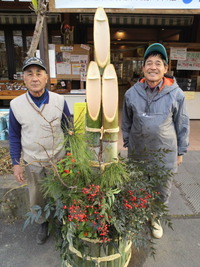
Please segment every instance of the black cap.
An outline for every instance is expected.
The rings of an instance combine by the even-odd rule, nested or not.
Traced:
[[[24,71],[26,67],[33,65],[37,65],[41,67],[42,68],[47,72],[47,71],[44,61],[41,59],[36,57],[32,57],[27,59],[23,62],[22,72],[23,71]]]

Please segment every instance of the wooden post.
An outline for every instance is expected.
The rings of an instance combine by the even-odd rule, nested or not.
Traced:
[[[47,84],[47,88],[50,90],[51,90],[50,81],[50,74],[49,61],[48,44],[48,35],[47,20],[45,16],[44,20],[42,32],[40,38],[39,44],[40,56],[44,61],[47,68],[47,72],[49,77]]]
[[[169,59],[169,63],[168,72],[171,73],[171,59]]]

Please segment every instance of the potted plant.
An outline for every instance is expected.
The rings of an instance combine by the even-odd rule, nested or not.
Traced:
[[[157,168],[155,163],[144,164],[143,162],[135,162],[132,160],[119,159],[114,162],[102,166],[102,162],[93,162],[93,150],[88,146],[87,135],[74,130],[74,135],[66,135],[66,155],[61,159],[56,164],[52,163],[52,170],[50,174],[43,182],[43,190],[45,195],[48,199],[48,203],[42,211],[40,207],[34,207],[37,212],[37,215],[29,213],[25,225],[37,219],[41,212],[45,212],[47,220],[50,222],[50,232],[56,225],[57,231],[53,232],[56,234],[63,262],[63,266],[106,266],[127,266],[131,256],[131,248],[132,244],[138,248],[141,246],[152,244],[152,238],[149,230],[152,226],[149,222],[156,213],[158,219],[160,214],[164,215],[165,221],[169,223],[166,206],[159,201],[159,193],[155,189],[158,185],[158,175],[159,177],[159,184],[165,182],[165,178],[170,174],[163,169]],[[162,153],[167,153],[167,151],[159,151],[159,157],[158,162],[162,157]],[[152,179],[148,180],[148,171],[150,167]],[[152,152],[154,154],[154,160],[157,153]]]

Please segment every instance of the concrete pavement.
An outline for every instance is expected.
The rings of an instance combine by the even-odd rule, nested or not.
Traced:
[[[184,157],[184,161],[181,167],[179,167],[179,172],[175,177],[172,189],[172,193],[169,204],[169,208],[174,230],[173,231],[167,227],[164,227],[164,235],[162,239],[156,241],[156,255],[155,260],[148,257],[142,267],[199,267],[200,265],[200,170],[199,166],[200,160],[200,151],[189,151]]]
[[[148,252],[144,250],[138,252],[133,249],[133,255],[129,267],[200,267],[200,170],[199,166],[200,156],[200,151],[189,151],[184,158],[184,162],[179,169],[179,173],[175,178],[172,189],[172,193],[169,204],[169,208],[174,230],[164,226],[164,234],[163,238],[159,240],[155,240],[155,244],[156,252],[155,259],[148,256]],[[35,236],[37,229],[36,225],[29,225],[25,231],[22,230],[23,221],[18,220],[11,223],[1,220],[0,223],[0,267],[60,267],[61,263],[59,255],[59,251],[55,251],[55,241],[51,236],[45,245],[37,245],[35,241]]]

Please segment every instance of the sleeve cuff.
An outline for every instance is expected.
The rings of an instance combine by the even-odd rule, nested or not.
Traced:
[[[12,164],[15,165],[20,165],[20,159],[16,160],[18,159],[12,159]]]

